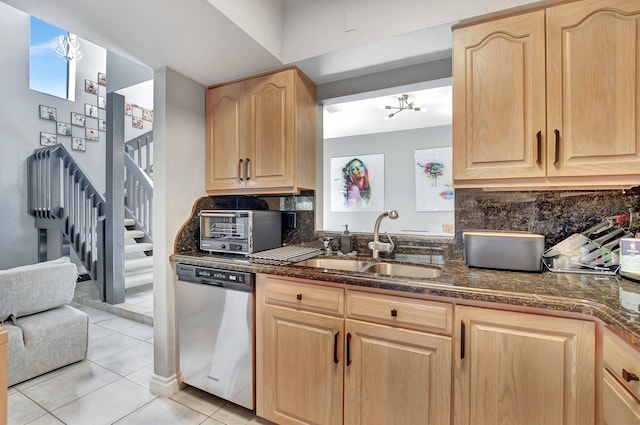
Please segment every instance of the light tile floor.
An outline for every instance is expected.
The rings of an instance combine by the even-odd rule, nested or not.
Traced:
[[[99,298],[99,293],[93,281],[89,280],[88,281],[78,282],[74,296],[75,303],[96,308],[96,309],[138,321],[142,323],[153,324],[153,291],[151,285],[146,285],[134,288],[127,289],[125,295],[125,302],[120,304],[112,305],[102,302]]]
[[[82,297],[83,285],[79,285],[74,305],[90,315],[89,343],[87,359],[11,387],[8,392],[8,425],[91,425],[124,424],[147,425],[174,425],[187,424],[218,425],[269,424],[269,422],[256,417],[253,412],[189,386],[167,399],[153,395],[147,388],[153,371],[153,327],[149,325],[79,303]]]

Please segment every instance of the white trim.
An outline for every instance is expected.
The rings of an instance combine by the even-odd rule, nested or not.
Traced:
[[[154,374],[151,376],[151,380],[149,384],[149,389],[152,394],[158,395],[167,398],[176,393],[180,390],[180,385],[177,378],[176,373],[169,377],[165,377]]]
[[[77,65],[76,60],[67,60],[68,64],[67,73],[67,100],[75,102],[76,94],[76,87]],[[67,35],[76,37],[70,33]],[[84,81],[82,81],[81,84],[84,85]]]

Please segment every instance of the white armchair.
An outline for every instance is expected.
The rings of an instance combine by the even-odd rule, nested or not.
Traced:
[[[0,271],[0,326],[8,332],[8,385],[10,386],[85,358],[88,344],[88,316],[83,312],[68,305],[72,300],[78,275],[76,266],[65,257],[59,259]]]

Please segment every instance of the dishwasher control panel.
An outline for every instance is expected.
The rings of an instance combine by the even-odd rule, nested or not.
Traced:
[[[241,290],[251,292],[254,290],[254,285],[255,275],[252,273],[199,266],[184,264],[177,264],[177,271],[178,279],[183,281],[225,287],[231,289]]]

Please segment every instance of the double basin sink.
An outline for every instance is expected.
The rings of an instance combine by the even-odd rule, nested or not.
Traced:
[[[317,257],[295,263],[294,265],[299,266],[319,268],[333,270],[369,273],[388,276],[410,278],[436,278],[440,276],[443,270],[440,267],[432,265],[412,265],[379,261],[375,260],[366,261],[364,260],[336,258]]]

